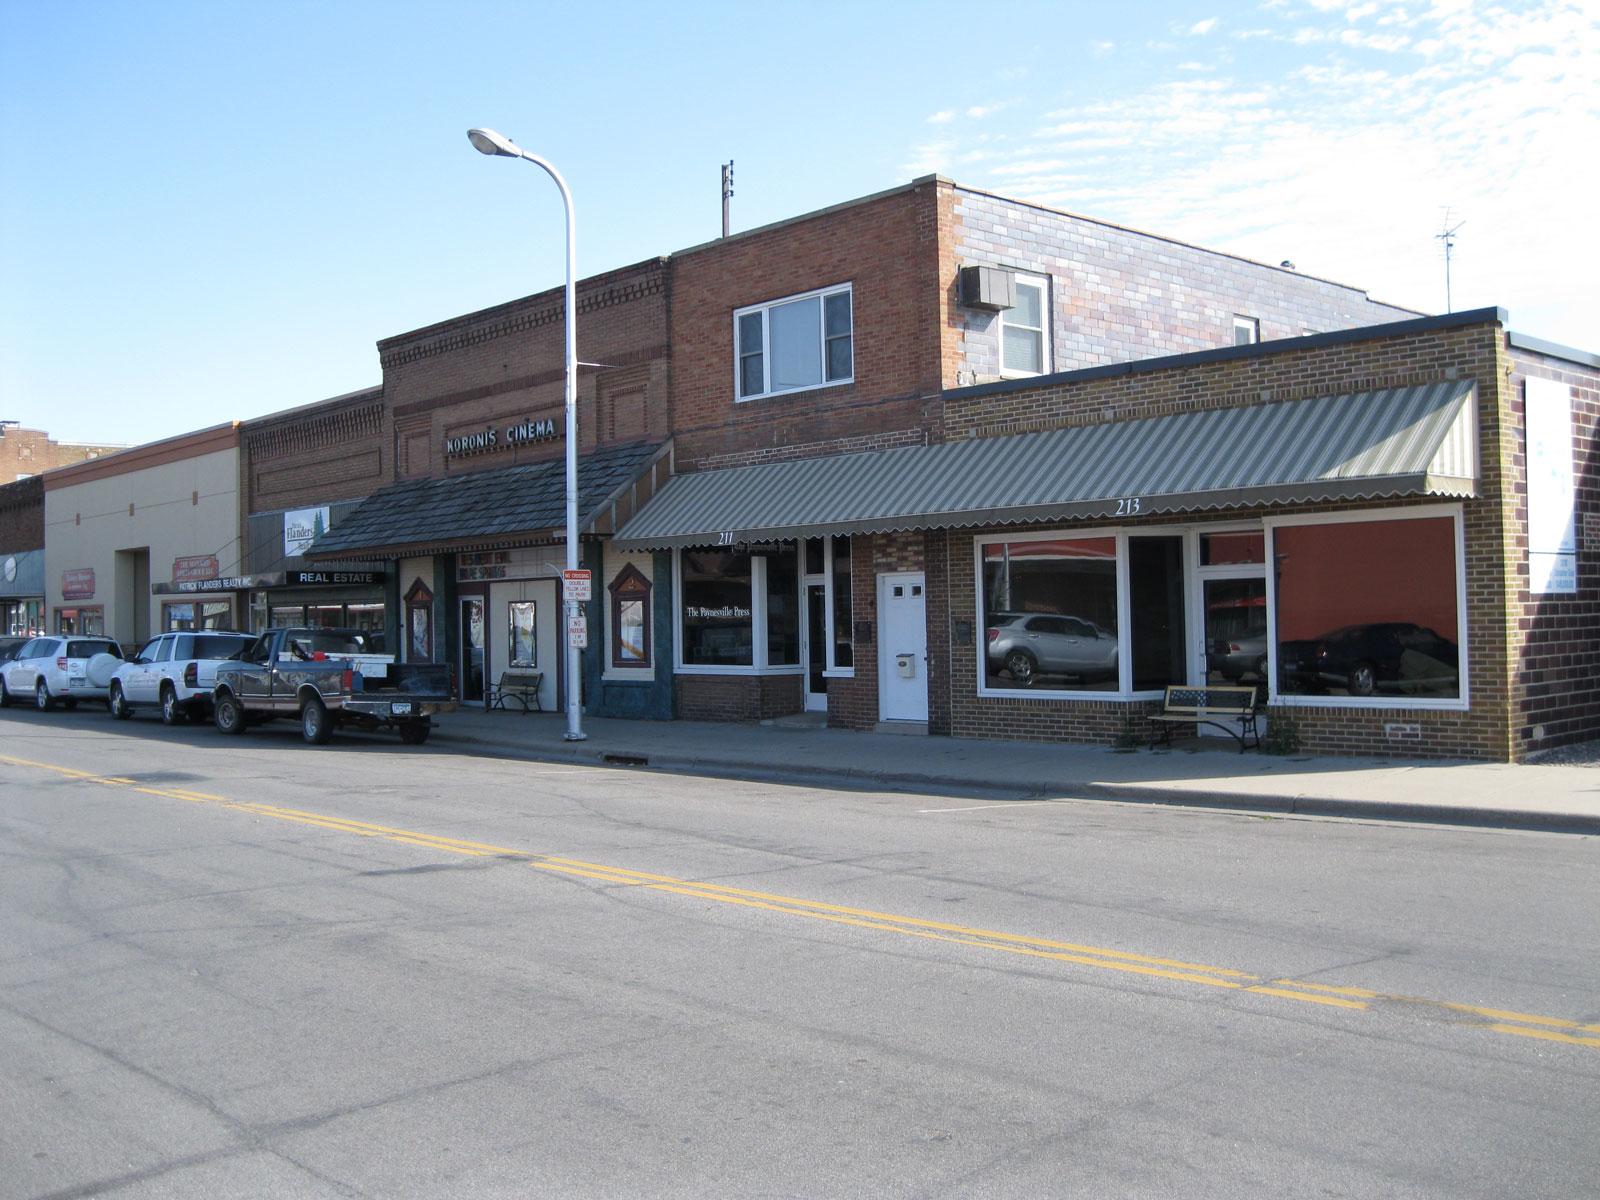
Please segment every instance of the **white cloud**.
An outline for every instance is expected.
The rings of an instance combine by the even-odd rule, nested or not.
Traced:
[[[1218,19],[1213,17],[1197,21],[1188,28],[1188,34],[1196,36],[1203,36],[1210,33],[1218,24]]]
[[[942,110],[932,114],[926,118],[926,123],[933,124],[946,124],[950,122],[955,118],[956,114],[954,110]]]
[[[1345,0],[1297,0],[1293,5],[1265,6],[1263,27],[1233,34],[1241,69],[1228,62],[1198,78],[1200,63],[1153,59],[1136,48],[1122,87],[1009,102],[1009,112],[985,127],[1014,135],[992,143],[964,182],[1270,262],[1292,258],[1303,272],[1367,288],[1378,298],[1430,311],[1443,306],[1443,262],[1435,235],[1445,204],[1464,221],[1453,261],[1455,307],[1506,304],[1518,329],[1587,347],[1600,342],[1600,244],[1585,240],[1592,172],[1582,148],[1600,140],[1600,16],[1591,0],[1541,0],[1512,9],[1445,0],[1406,5]],[[1531,324],[1523,312],[1557,326]]]
[[[994,114],[1006,107],[1005,102],[996,102],[984,105],[977,105],[969,107],[965,110],[965,114],[969,119],[980,120]]]
[[[1116,43],[1108,40],[1098,40],[1091,43],[1091,51],[1096,58],[1103,58],[1108,56],[1116,49]]]

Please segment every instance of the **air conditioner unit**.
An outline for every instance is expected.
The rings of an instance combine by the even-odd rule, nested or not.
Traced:
[[[959,292],[961,306],[997,312],[1012,308],[1015,304],[1014,276],[1011,271],[998,267],[974,265],[961,268]]]

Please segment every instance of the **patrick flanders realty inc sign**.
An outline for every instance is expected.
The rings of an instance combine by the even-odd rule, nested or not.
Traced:
[[[329,526],[329,507],[311,508],[284,512],[284,556],[291,557],[302,555]]]
[[[529,419],[503,427],[490,427],[478,432],[445,438],[444,451],[446,458],[478,454],[513,448],[537,442],[553,440],[558,437],[555,421],[551,418]]]

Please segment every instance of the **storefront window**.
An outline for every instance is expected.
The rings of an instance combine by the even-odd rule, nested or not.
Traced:
[[[752,596],[752,559],[748,553],[716,549],[683,551],[681,558],[682,654],[685,665],[753,665],[754,630]]]
[[[203,630],[231,630],[233,626],[233,607],[229,600],[171,603],[163,604],[163,630],[167,632]]]
[[[304,606],[296,605],[290,606],[274,605],[269,608],[269,619],[271,627],[281,628],[305,625],[305,613]]]
[[[985,685],[991,689],[1118,690],[1117,551],[1114,537],[990,543],[983,546],[982,614],[985,632]]]
[[[1128,539],[1128,562],[1130,605],[1130,654],[1133,671],[1132,687],[1135,691],[1152,690],[1187,682],[1187,650],[1185,617],[1183,537],[1175,536],[1141,536]]]
[[[834,641],[834,667],[850,669],[853,665],[853,638],[851,572],[851,544],[849,536],[835,536],[832,540],[832,562]]]
[[[1277,648],[1277,692],[1283,695],[1441,699],[1461,698],[1457,537],[1454,517],[1438,517],[1277,526],[1273,531]]]
[[[105,629],[103,606],[63,608],[56,610],[56,632],[63,635],[104,636]]]
[[[767,622],[767,665],[798,665],[800,648],[800,607],[798,561],[796,553],[792,550],[763,556],[766,564]]]
[[[1260,530],[1240,530],[1200,534],[1200,566],[1258,564],[1264,563],[1264,533]]]
[[[380,634],[385,627],[385,606],[381,603],[351,603],[346,606],[346,615],[344,623],[349,627]]]
[[[406,662],[433,662],[433,628],[432,613],[433,593],[419,578],[409,588],[404,598],[406,617],[405,634]]]

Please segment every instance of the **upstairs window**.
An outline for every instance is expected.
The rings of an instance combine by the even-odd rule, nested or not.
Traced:
[[[1019,275],[1014,277],[1015,307],[1001,311],[1001,374],[1007,376],[1037,375],[1049,371],[1049,350],[1047,332],[1048,307],[1046,280],[1038,277]]]
[[[1241,315],[1234,315],[1233,320],[1234,345],[1239,346],[1257,344],[1261,339],[1259,318]]]
[[[782,393],[853,381],[853,314],[850,284],[737,310],[734,315],[736,354],[736,396],[741,401]]]

